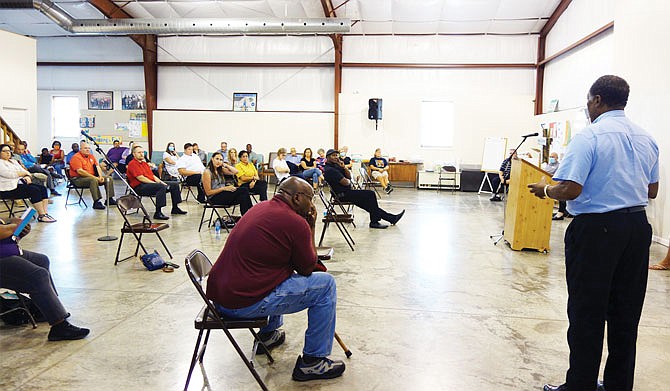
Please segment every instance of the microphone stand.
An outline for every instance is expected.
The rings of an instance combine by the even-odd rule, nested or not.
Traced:
[[[503,186],[503,196],[504,194],[503,202],[503,228],[500,234],[490,235],[490,239],[494,239],[494,245],[497,245],[504,237],[504,230],[506,218],[507,193],[507,188],[503,182],[501,182],[501,186]],[[523,136],[522,140],[510,155],[508,159],[510,166],[512,163],[512,158],[516,155],[517,151],[520,147],[527,139],[530,135],[526,136]]]
[[[136,192],[132,188],[118,170],[112,163],[106,154],[95,140],[89,135],[83,131],[81,131],[81,134],[94,145],[97,152],[103,156],[103,160],[108,167],[112,169],[115,173],[127,187],[133,195],[138,196]],[[113,241],[118,239],[118,237],[109,235],[109,210],[111,206],[107,201],[106,216],[106,229],[107,235],[98,238],[97,241]],[[108,202],[109,198],[107,193],[107,189],[105,189],[107,200]],[[113,177],[111,177],[111,186],[113,186]]]

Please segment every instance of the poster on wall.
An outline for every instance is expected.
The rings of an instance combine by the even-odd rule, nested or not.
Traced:
[[[113,110],[113,91],[88,91],[88,110]]]
[[[80,128],[94,128],[95,126],[95,116],[91,115],[84,115],[80,117],[79,123]]]
[[[146,110],[146,95],[144,91],[122,91],[122,110]]]
[[[233,94],[233,111],[256,111],[257,103],[257,93],[237,93],[237,92]]]

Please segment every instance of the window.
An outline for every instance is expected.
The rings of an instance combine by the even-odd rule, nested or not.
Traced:
[[[80,112],[79,109],[79,98],[75,96],[54,96],[52,100],[52,128],[54,138],[72,137],[77,138],[80,132],[79,123]]]
[[[421,101],[421,107],[420,142],[421,147],[452,147],[454,136],[454,106],[453,102],[441,101]]]

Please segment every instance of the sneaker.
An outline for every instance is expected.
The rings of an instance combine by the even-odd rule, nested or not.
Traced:
[[[53,196],[62,196],[62,194],[57,191],[54,189],[50,191],[52,197]]]
[[[104,210],[105,208],[105,206],[99,201],[101,200],[96,200],[98,201],[95,201],[92,207],[93,209]]]
[[[113,206],[117,205],[117,204],[116,200],[112,197],[110,197],[107,202],[108,207],[109,205]]]
[[[84,338],[89,334],[90,330],[85,328],[81,328],[73,325],[66,321],[62,322],[52,326],[48,335],[48,341],[72,340],[76,340]]]
[[[285,339],[285,332],[282,330],[275,330],[268,334],[259,334],[259,337],[265,346],[270,350],[284,343]],[[265,352],[263,345],[259,344],[256,350],[256,354],[264,354]]]
[[[391,194],[389,193],[393,192],[394,188],[389,185],[386,190],[385,190],[387,194]]]
[[[495,195],[491,197],[490,200],[491,201],[502,201],[502,199],[497,195]]]
[[[345,369],[345,365],[343,361],[339,360],[332,360],[326,357],[320,358],[316,362],[309,364],[305,363],[302,356],[298,356],[292,375],[293,380],[298,381],[306,381],[322,379],[331,379],[341,376]]]

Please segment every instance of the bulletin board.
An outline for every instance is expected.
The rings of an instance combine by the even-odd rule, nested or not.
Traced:
[[[481,171],[490,172],[498,172],[502,161],[506,158],[507,142],[507,138],[503,138],[487,137],[485,140],[482,160]]]

